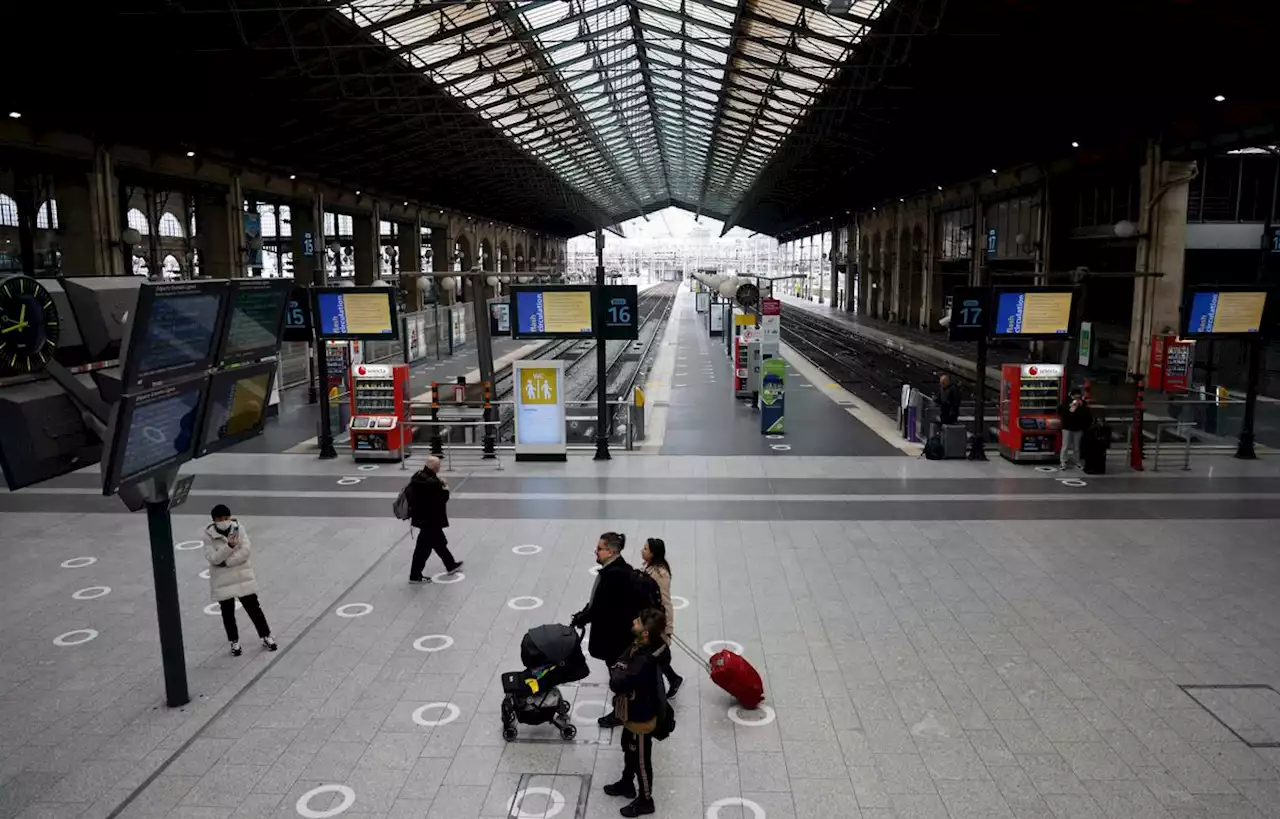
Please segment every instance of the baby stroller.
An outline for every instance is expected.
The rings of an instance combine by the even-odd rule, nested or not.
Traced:
[[[583,634],[567,625],[549,624],[530,629],[522,639],[521,658],[526,668],[522,671],[503,673],[501,678],[505,696],[502,703],[503,737],[508,742],[517,737],[517,724],[534,725],[550,723],[558,728],[563,739],[572,740],[576,735],[576,727],[568,721],[571,710],[571,704],[561,696],[558,686],[582,680],[590,675],[581,647]]]

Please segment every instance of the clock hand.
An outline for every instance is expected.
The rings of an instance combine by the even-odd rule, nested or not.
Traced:
[[[23,329],[28,326],[28,322],[22,321],[22,322],[14,324],[1,330],[0,329],[0,333],[7,333]]]

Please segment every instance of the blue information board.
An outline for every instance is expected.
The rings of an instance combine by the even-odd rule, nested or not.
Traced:
[[[1268,292],[1260,288],[1254,291],[1205,289],[1193,291],[1189,299],[1184,334],[1188,336],[1219,335],[1254,335],[1261,331]]]
[[[993,336],[1051,338],[1070,334],[1073,303],[1073,292],[1068,289],[1050,290],[1010,290],[996,289],[994,325],[990,328]]]
[[[388,287],[367,287],[363,288],[313,288],[315,328],[318,338],[330,340],[396,340],[399,336],[399,323],[397,318],[394,291]]]
[[[593,315],[595,307],[593,288],[589,286],[529,287],[517,286],[512,289],[511,301],[512,309],[511,326],[513,338],[574,338],[591,336],[594,328]]]
[[[540,291],[533,292],[527,291],[515,292],[516,320],[516,332],[521,335],[528,334],[541,334],[546,332],[544,293]]]

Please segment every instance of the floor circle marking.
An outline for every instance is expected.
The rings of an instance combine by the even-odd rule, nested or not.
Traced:
[[[215,616],[221,613],[220,603],[213,603],[204,607],[203,611],[207,615]],[[235,608],[242,611],[243,607],[238,599],[235,604]]]
[[[413,648],[418,651],[431,653],[441,651],[454,645],[455,641],[451,636],[442,634],[430,634],[417,638],[413,643]],[[432,646],[426,646],[426,641],[438,641],[442,641],[440,645]]]
[[[370,464],[356,466],[359,471],[373,471],[378,469],[380,467],[378,465]]]
[[[175,549],[179,551],[190,551],[202,548],[204,546],[203,541],[197,540],[187,540],[175,544]]]
[[[321,785],[306,792],[297,801],[295,807],[296,812],[305,819],[331,819],[348,810],[355,802],[355,793],[353,789],[344,785]],[[321,811],[312,810],[309,806],[310,801],[317,796],[331,793],[339,794],[342,798],[334,807]]]
[[[431,577],[432,582],[436,584],[443,584],[447,585],[463,581],[466,577],[465,573],[459,572],[452,574],[448,572],[441,572]]]
[[[72,594],[73,599],[80,600],[93,600],[105,596],[111,592],[111,587],[105,586],[92,586],[77,591]]]
[[[1077,478],[1061,479],[1059,482],[1065,486],[1077,488],[1087,486],[1087,481]]]
[[[419,707],[413,711],[412,718],[415,723],[424,727],[434,727],[450,724],[460,717],[460,709],[451,702],[434,702]],[[448,714],[437,720],[429,720],[425,718],[424,713],[433,709],[444,709]]]
[[[506,604],[508,608],[519,611],[533,610],[541,607],[544,603],[543,599],[532,596],[520,596],[508,600]]]
[[[374,608],[371,604],[365,603],[351,603],[342,605],[335,609],[335,613],[338,617],[349,618],[354,618],[364,616],[372,612]]]
[[[582,724],[588,724],[595,723],[598,717],[580,717],[579,710],[582,706],[593,705],[601,707],[599,716],[604,716],[612,711],[609,703],[603,700],[585,699],[578,699],[573,704],[571,710],[571,717],[572,721]]]
[[[60,647],[70,647],[79,645],[90,641],[99,636],[99,631],[92,629],[78,629],[61,634],[53,639],[53,644]],[[70,639],[82,635],[79,639]]]
[[[758,804],[750,800],[738,797],[727,797],[715,801],[708,808],[706,812],[706,819],[719,819],[721,810],[731,807],[740,807],[751,814],[753,819],[766,819],[765,810]]]
[[[550,788],[538,786],[522,789],[513,796],[508,805],[507,816],[511,819],[551,819],[562,812],[566,803],[565,797],[559,792]],[[550,804],[541,812],[535,813],[526,813],[523,809],[522,803],[525,798],[537,795],[546,796]]]
[[[1052,473],[1060,471],[1059,467],[1043,466],[1038,466],[1034,468],[1037,472],[1046,473]]]
[[[338,479],[336,483],[341,486],[351,486],[356,485],[362,482],[364,478],[358,477],[344,477],[339,479]]]
[[[687,608],[690,604],[688,599],[677,595],[671,595],[672,606],[673,610],[681,610]]]
[[[532,544],[526,544],[513,547],[511,551],[518,555],[531,555],[539,553],[543,550],[543,546]]]
[[[744,647],[740,643],[730,640],[713,640],[706,643],[702,646],[703,652],[709,655],[714,655],[719,648],[727,649],[741,655],[744,651]]]
[[[74,569],[86,567],[97,562],[97,557],[75,557],[64,561],[60,564],[62,568]]]
[[[784,440],[785,436],[777,434],[770,434],[765,436],[769,440]]]
[[[791,450],[792,446],[785,444],[772,444],[771,449],[775,451],[787,451]]]
[[[750,711],[736,704],[729,707],[727,714],[730,720],[736,724],[747,727],[758,727],[770,724],[776,719],[776,712],[769,705],[761,705],[754,711]],[[762,713],[761,717],[757,719],[747,719],[744,714]]]

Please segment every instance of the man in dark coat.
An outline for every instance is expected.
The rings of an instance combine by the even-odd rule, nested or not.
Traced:
[[[637,613],[632,581],[632,567],[620,556],[625,544],[625,535],[609,532],[601,536],[596,545],[595,556],[600,568],[596,576],[590,600],[585,608],[573,616],[571,623],[576,629],[591,624],[589,655],[603,661],[610,670],[633,643],[632,625]],[[612,712],[598,719],[600,727],[615,727],[621,724]]]
[[[414,474],[410,481],[408,496],[412,526],[419,529],[410,569],[410,583],[416,584],[430,582],[429,578],[423,578],[423,569],[432,552],[437,552],[442,560],[448,573],[454,573],[462,567],[462,561],[455,560],[448,547],[444,529],[448,527],[447,506],[450,494],[447,484],[438,474],[441,463],[439,457],[429,456],[422,470]]]
[[[939,407],[940,423],[944,425],[955,425],[959,419],[961,398],[959,388],[951,380],[950,376],[943,374],[940,379]]]

